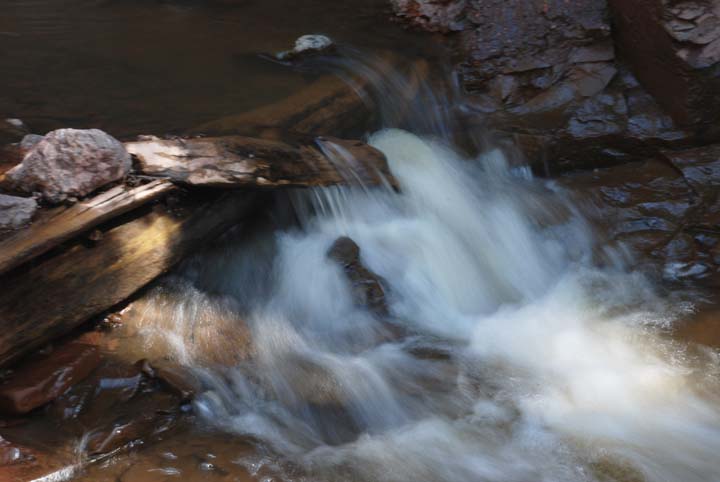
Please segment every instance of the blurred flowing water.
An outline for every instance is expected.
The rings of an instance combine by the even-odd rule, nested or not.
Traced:
[[[369,142],[385,153],[400,188],[355,186],[292,192],[287,203],[279,202],[271,221],[229,241],[224,247],[197,257],[138,304],[146,350],[169,354],[201,376],[206,390],[194,401],[197,414],[212,428],[254,440],[261,452],[238,460],[254,474],[272,464],[287,480],[560,482],[599,481],[706,482],[720,479],[720,399],[717,351],[692,348],[660,333],[693,310],[683,293],[663,294],[644,275],[629,268],[624,250],[599,245],[570,193],[553,182],[534,178],[529,170],[494,149],[472,158],[453,145],[451,111],[456,105],[454,88],[424,85],[408,100],[405,90],[413,81],[360,57],[334,66],[371,80],[376,105],[381,106],[385,128],[369,136]],[[340,236],[349,236],[360,246],[362,264],[383,279],[390,314],[380,315],[353,301],[353,288],[339,265],[326,256],[330,246]],[[337,158],[351,172],[352,160]]]
[[[386,154],[399,188],[356,185],[279,194],[270,218],[229,235],[222,245],[192,259],[134,305],[141,341],[129,361],[157,354],[193,369],[205,387],[193,404],[202,426],[232,437],[206,435],[192,440],[166,441],[176,454],[210,446],[260,479],[270,472],[282,480],[556,482],[707,482],[720,480],[720,363],[717,352],[672,340],[662,333],[692,312],[692,293],[667,293],[630,266],[625,250],[601,245],[571,191],[552,181],[535,178],[527,167],[478,133],[464,132],[459,119],[469,111],[458,88],[450,81],[428,83],[422,62],[402,73],[383,60],[346,48],[343,58],[323,59],[323,65],[354,84],[359,77],[371,88],[359,91],[378,112],[383,127],[367,139]],[[0,114],[25,119],[36,132],[62,127],[102,127],[117,136],[178,131],[279,99],[310,81],[314,73],[289,71],[256,55],[287,49],[298,35],[320,31],[369,52],[391,48],[411,57],[429,52],[426,41],[387,23],[387,1],[265,0],[2,0],[0,7]],[[357,304],[344,270],[326,254],[340,236],[351,237],[361,249],[361,263],[382,278],[388,309],[386,315]],[[322,146],[352,181],[355,161],[329,142]],[[181,474],[145,461],[138,466],[148,480]],[[104,466],[85,480],[129,480]],[[256,450],[249,450],[237,441],[251,440]]]

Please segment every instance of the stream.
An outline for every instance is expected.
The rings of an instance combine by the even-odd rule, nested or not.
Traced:
[[[74,470],[72,464],[86,461],[94,425],[85,425],[68,441],[47,418],[13,430],[28,444],[57,445],[57,458],[70,468],[38,480],[149,482],[166,480],[416,482],[720,482],[720,345],[701,333],[690,342],[674,329],[701,315],[698,307],[712,296],[688,284],[669,285],[636,265],[627,246],[606,243],[600,228],[588,219],[595,207],[571,181],[537,178],[521,160],[496,147],[480,131],[457,140],[455,118],[461,99],[452,82],[420,85],[412,100],[405,95],[406,74],[386,69],[366,44],[325,67],[369,81],[382,125],[366,139],[385,154],[398,186],[371,187],[362,185],[283,191],[272,196],[272,206],[189,259],[131,303],[120,325],[104,341],[117,366],[155,358],[182,367],[199,388],[177,423],[138,449]],[[135,134],[147,129],[169,131],[229,113],[225,102],[246,108],[269,101],[253,95],[269,76],[285,85],[267,96],[281,95],[306,82],[308,74],[275,75],[276,65],[240,55],[253,65],[250,84],[242,84],[242,70],[222,78],[223,88],[209,104],[198,91],[169,115],[164,106],[173,103],[169,96],[153,97],[142,82],[106,101],[138,111],[89,114],[70,97],[65,99],[80,120],[112,128],[119,118],[158,111],[124,127]],[[67,120],[55,114],[67,106],[29,97],[24,107],[36,114],[27,118],[49,128]],[[195,14],[193,1],[171,6],[159,1],[152,7],[173,18]],[[338,149],[331,153],[350,181],[355,180],[353,159]],[[104,8],[129,12],[136,2],[95,2]],[[153,107],[125,102],[137,88],[139,98],[155,97]],[[229,6],[218,1],[213,14],[236,22]],[[21,18],[29,2],[11,0],[13,14]],[[140,66],[167,71],[146,52]],[[178,97],[197,83],[189,76],[172,94]],[[87,81],[99,89],[105,78],[93,70]],[[230,60],[210,57],[206,61],[231,70]],[[42,34],[51,38],[65,24],[56,22]],[[215,89],[219,76],[208,77],[205,91]],[[469,146],[484,146],[481,154],[469,154]],[[64,412],[81,404],[70,397]],[[9,76],[24,84],[21,69]],[[116,411],[146,410],[137,404]],[[284,45],[298,32],[285,32]],[[279,40],[266,50],[282,50]],[[272,9],[255,2],[255,10]],[[102,407],[92,417],[106,416]]]
[[[693,315],[695,293],[690,288],[667,290],[631,265],[627,250],[602,244],[571,188],[532,176],[529,169],[511,161],[498,149],[470,159],[445,136],[450,121],[442,91],[408,107],[424,117],[397,129],[392,120],[403,97],[396,73],[383,79],[369,62],[354,60],[343,64],[356,72],[374,73],[386,126],[368,137],[370,143],[385,153],[399,189],[355,186],[291,192],[277,199],[272,214],[191,261],[134,305],[129,320],[145,356],[164,356],[192,370],[204,388],[193,404],[197,427],[215,434],[214,451],[227,451],[229,440],[252,440],[253,450],[240,450],[224,466],[240,467],[259,480],[446,481],[634,481],[701,482],[719,480],[720,416],[717,351],[667,337],[674,324]],[[386,307],[357,303],[356,286],[328,253],[343,235],[358,243],[361,264],[380,278]],[[150,470],[187,472],[167,460]],[[337,156],[351,178],[353,160]]]

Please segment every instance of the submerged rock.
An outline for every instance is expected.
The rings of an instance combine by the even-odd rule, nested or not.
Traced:
[[[131,418],[123,417],[119,418],[106,428],[97,430],[90,434],[86,449],[88,454],[95,455],[109,453],[134,441],[143,439],[152,433],[154,429],[155,413],[141,414],[136,418]]]
[[[129,154],[121,143],[106,133],[96,129],[85,130],[69,129],[60,129],[49,133],[42,139],[33,144],[21,163],[6,173],[4,183],[10,189],[28,193],[39,192],[46,201],[56,203],[71,197],[82,197],[109,183],[123,178],[131,169],[131,159]]]
[[[21,228],[30,222],[37,209],[37,202],[32,198],[25,198],[0,194],[0,230],[11,230]]]
[[[181,401],[173,395],[159,391],[149,391],[145,390],[126,403],[116,404],[113,410],[106,410],[89,418],[86,424],[91,423],[96,427],[89,435],[85,449],[89,455],[106,454],[125,446],[132,445],[137,441],[144,441],[173,427],[182,415],[181,407]]]
[[[139,360],[136,365],[148,377],[157,379],[168,389],[182,400],[185,401],[191,400],[201,389],[201,385],[199,380],[190,370],[178,365],[160,362],[155,362],[151,363],[147,360]]]
[[[5,144],[14,143],[20,141],[29,131],[26,125],[19,119],[7,118],[9,119],[0,120],[0,145]]]
[[[0,467],[21,462],[33,456],[30,450],[13,443],[0,436]],[[1,471],[0,475],[2,475]]]
[[[48,355],[31,361],[19,367],[4,383],[0,384],[0,411],[6,414],[17,415],[27,413],[55,399],[76,383],[82,380],[90,374],[100,362],[100,356],[96,347],[78,343],[69,343],[54,350]]]
[[[360,306],[365,306],[372,312],[381,316],[386,316],[388,312],[385,295],[381,278],[364,266],[360,260],[360,248],[350,237],[340,237],[333,244],[327,253],[328,257],[339,264],[343,269],[352,287],[353,300]]]

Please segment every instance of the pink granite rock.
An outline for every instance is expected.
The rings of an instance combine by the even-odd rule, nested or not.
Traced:
[[[4,184],[10,189],[22,192],[32,193],[37,192],[47,201],[55,203],[60,202],[69,197],[79,197],[84,196],[107,184],[122,178],[128,173],[131,167],[131,157],[120,142],[103,131],[95,129],[84,130],[70,129],[59,129],[49,133],[40,141],[33,145],[24,157],[22,162],[7,172]]]

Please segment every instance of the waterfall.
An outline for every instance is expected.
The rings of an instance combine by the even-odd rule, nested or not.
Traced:
[[[399,189],[353,185],[292,193],[292,214],[298,221],[283,230],[267,229],[228,243],[225,249],[196,257],[155,300],[172,298],[170,322],[148,333],[149,342],[162,336],[178,361],[195,368],[207,388],[194,403],[202,421],[220,430],[252,438],[285,466],[288,480],[559,482],[597,481],[706,482],[720,479],[720,404],[716,353],[695,351],[660,334],[691,307],[660,295],[651,281],[625,264],[623,255],[599,244],[571,194],[552,181],[534,178],[527,168],[508,161],[500,149],[470,157],[452,144],[444,98],[435,92],[428,107],[408,109],[415,121],[402,126],[393,120],[403,83],[398,76],[387,83],[378,104],[389,106],[384,128],[370,135],[368,142],[385,153]],[[345,235],[359,246],[361,263],[381,280],[388,312],[382,315],[357,303],[344,269],[326,254],[335,241]],[[238,345],[232,333],[241,324],[250,330],[252,354],[234,357]],[[204,331],[202,343],[188,339],[199,324]],[[267,460],[260,457],[243,461],[252,469]],[[368,63],[353,71],[375,72]]]

